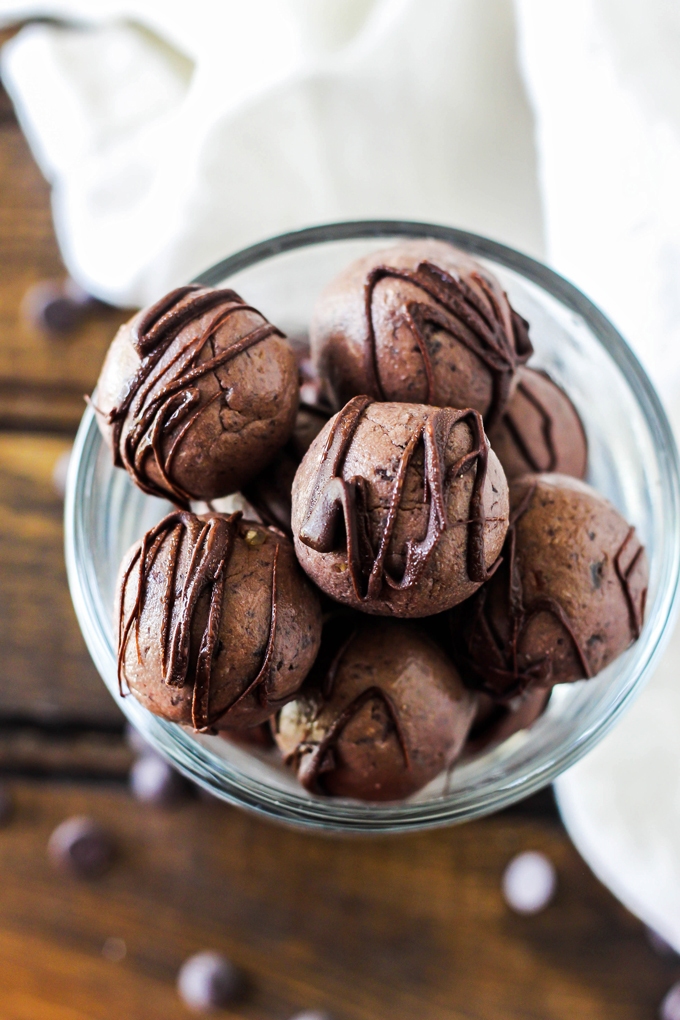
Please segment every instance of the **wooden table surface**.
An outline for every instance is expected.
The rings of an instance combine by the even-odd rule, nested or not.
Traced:
[[[5,95],[0,95],[0,766],[17,802],[13,817],[0,832],[0,1020],[169,1020],[190,1016],[175,994],[176,969],[188,954],[208,947],[223,951],[245,970],[248,985],[241,1003],[219,1016],[284,1020],[300,1009],[326,1008],[336,1020],[653,1020],[667,987],[680,978],[680,961],[654,954],[639,923],[596,881],[569,842],[548,793],[487,820],[428,834],[362,840],[319,837],[275,827],[221,803],[194,799],[172,811],[140,805],[128,793],[125,779],[132,757],[122,735],[122,719],[88,659],[70,604],[62,556],[62,503],[51,476],[59,459],[67,450],[106,347],[123,314],[103,310],[74,336],[55,340],[25,324],[19,310],[30,283],[64,274],[51,224],[48,188],[34,165]],[[46,842],[54,826],[72,814],[90,814],[110,829],[119,850],[115,865],[103,879],[83,883],[57,876],[46,857]],[[530,919],[512,915],[501,899],[500,878],[509,858],[522,849],[541,849],[554,861],[559,876],[558,895],[543,913]]]

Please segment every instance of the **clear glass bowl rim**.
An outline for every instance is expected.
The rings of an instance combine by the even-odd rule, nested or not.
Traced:
[[[677,449],[669,421],[655,391],[642,366],[612,323],[585,295],[563,277],[536,260],[509,247],[470,232],[442,225],[398,220],[371,220],[332,223],[284,233],[246,248],[217,263],[195,278],[195,282],[213,287],[234,274],[268,258],[298,248],[332,241],[406,237],[434,238],[446,241],[476,257],[489,258],[536,284],[584,320],[616,364],[634,394],[660,454],[663,510],[670,540],[661,566],[655,615],[644,626],[647,655],[630,684],[620,691],[609,712],[581,734],[556,757],[519,777],[509,777],[459,798],[455,804],[446,801],[377,805],[298,797],[229,769],[228,763],[189,737],[181,728],[148,713],[132,698],[126,698],[120,707],[149,743],[193,781],[228,802],[289,825],[346,833],[401,832],[451,824],[488,814],[512,804],[541,789],[589,751],[602,738],[641,689],[661,654],[677,609],[680,572],[680,474]],[[84,501],[87,497],[83,467],[95,455],[101,440],[92,409],[86,408],[72,453],[65,503],[65,551],[68,579],[75,611],[91,655],[102,677],[111,671],[115,656],[106,622],[97,616],[87,590],[93,583],[83,559],[85,534]]]

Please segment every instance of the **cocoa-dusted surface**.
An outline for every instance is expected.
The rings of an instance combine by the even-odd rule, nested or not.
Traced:
[[[286,759],[296,768],[300,781],[313,792],[372,801],[396,800],[415,792],[453,763],[461,750],[474,715],[476,697],[465,688],[452,662],[415,624],[392,621],[357,621],[357,628],[339,643],[325,670],[317,671],[296,700],[283,707],[276,720],[276,739]]]
[[[314,407],[301,405],[297,414],[293,433],[285,446],[248,486],[244,487],[243,494],[250,505],[265,524],[277,527],[292,537],[291,518],[292,486],[297,469],[306,451],[327,422],[330,415]]]
[[[177,505],[187,507],[191,499],[209,500],[233,493],[257,475],[291,435],[298,403],[297,367],[294,355],[284,336],[257,311],[244,303],[233,291],[190,286],[179,288],[123,325],[114,338],[101,371],[94,402],[98,424],[119,466],[124,466],[143,490],[169,499]]]
[[[350,397],[366,393],[375,399],[476,409],[492,422],[500,415],[511,390],[515,369],[532,354],[526,322],[513,311],[497,278],[468,255],[442,241],[414,239],[371,254],[352,263],[325,289],[314,311],[310,333],[313,358],[336,406],[342,406]]]
[[[508,519],[507,483],[495,455],[489,450],[478,413],[410,404],[373,403],[367,398],[354,398],[317,436],[298,469],[293,488],[292,524],[298,560],[311,578],[329,597],[368,613],[418,618],[440,612],[472,595],[493,568],[502,546]]]
[[[477,711],[464,750],[465,756],[481,753],[494,747],[503,742],[516,733],[529,728],[545,711],[551,692],[548,688],[530,688],[506,702],[500,702],[481,692],[478,692]]]
[[[120,568],[117,619],[119,638],[119,679],[124,693],[128,688],[145,707],[168,720],[193,726],[197,730],[249,727],[261,723],[298,690],[317,654],[321,633],[321,616],[318,598],[297,565],[291,542],[260,524],[218,514],[196,515],[180,511],[168,516],[133,547]]]
[[[562,475],[527,475],[511,483],[511,524],[503,553],[503,563],[493,578],[469,602],[453,611],[450,618],[451,635],[461,669],[476,686],[492,696],[507,699],[530,687],[543,687],[594,676],[638,638],[642,624],[648,577],[647,558],[634,530],[608,501],[584,482]]]
[[[576,409],[567,395],[546,373],[521,366],[518,370],[514,391],[500,420],[488,430],[489,440],[509,479],[528,473],[553,472],[584,478],[587,470],[588,449],[584,428]]]

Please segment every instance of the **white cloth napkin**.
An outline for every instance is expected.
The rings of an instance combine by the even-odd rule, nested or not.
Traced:
[[[2,74],[40,165],[52,184],[55,222],[68,270],[88,289],[113,303],[142,304],[238,248],[279,231],[332,219],[406,217],[465,226],[541,257],[543,220],[549,261],[599,302],[632,343],[680,424],[680,197],[680,8],[670,0],[519,0],[497,0],[194,0],[189,9],[181,0],[47,0],[30,4],[0,0],[0,21],[38,14],[71,20],[68,28],[42,24],[26,27],[2,52]],[[556,784],[563,817],[577,846],[596,872],[627,905],[680,950],[680,687],[675,680],[680,634],[676,635],[655,677],[617,729]]]
[[[97,295],[118,303],[142,304],[243,246],[289,228],[336,219],[406,217],[467,226],[533,252],[541,252],[542,234],[530,112],[516,64],[511,0],[248,0],[194,0],[189,10],[183,0],[50,0],[29,6],[0,0],[0,19],[37,9],[55,15],[99,19],[95,29],[61,29],[45,24],[29,26],[4,48],[2,73],[42,169],[53,184],[54,217],[62,250],[71,274]]]
[[[680,435],[680,6],[672,0],[517,0],[521,60],[535,115],[548,253],[553,265],[589,293],[621,328],[652,376]],[[556,781],[557,799],[570,835],[594,871],[625,904],[680,952],[680,631],[676,630],[658,670],[634,705],[613,731],[585,758]]]

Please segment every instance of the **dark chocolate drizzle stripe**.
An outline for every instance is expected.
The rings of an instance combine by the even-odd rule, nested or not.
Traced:
[[[520,454],[527,464],[532,472],[553,472],[557,465],[557,454],[553,434],[553,417],[545,406],[540,400],[521,380],[517,386],[517,391],[536,409],[541,419],[541,431],[548,455],[548,461],[547,465],[539,463],[529,449],[509,410],[504,413],[503,421]]]
[[[311,792],[320,792],[319,777],[325,772],[332,771],[337,765],[333,752],[334,748],[346,727],[367,703],[376,699],[382,701],[394,728],[406,768],[410,768],[410,758],[407,744],[395,705],[390,697],[378,686],[372,686],[363,691],[344,708],[332,723],[324,736],[318,743],[302,742],[287,759],[287,763],[294,760],[298,771],[298,777],[303,786]]]
[[[550,652],[520,669],[518,658],[518,649],[522,638],[532,620],[540,613],[549,613],[558,621],[569,638],[577,656],[585,678],[591,678],[592,672],[585,651],[578,639],[567,611],[559,601],[552,597],[537,597],[528,606],[524,604],[523,591],[516,548],[516,525],[530,506],[536,487],[536,483],[529,487],[511,516],[510,525],[503,554],[508,564],[508,599],[511,631],[509,640],[504,642],[495,629],[491,619],[485,612],[487,593],[484,589],[476,595],[475,615],[471,630],[480,630],[486,648],[496,651],[498,666],[485,662],[482,667],[484,675],[497,681],[502,685],[502,690],[497,686],[482,679],[475,664],[468,658],[466,665],[475,673],[475,687],[496,699],[508,700],[524,692],[533,681],[544,683],[550,680]],[[635,529],[631,528],[614,561],[616,572],[624,589],[631,621],[631,631],[636,639],[639,634],[639,624],[628,581],[642,551],[641,546],[626,571],[621,566],[621,556]]]
[[[631,633],[635,641],[639,638],[643,624],[647,590],[646,586],[641,592],[639,609],[636,604],[631,587],[630,580],[637,565],[643,553],[643,546],[639,545],[627,567],[623,566],[622,559],[628,548],[629,544],[635,533],[635,528],[631,526],[614,558],[614,566],[617,577],[621,585],[628,610]]]
[[[344,523],[348,564],[356,597],[363,602],[379,599],[385,584],[394,589],[408,589],[417,583],[433,550],[447,527],[445,483],[447,477],[457,478],[475,468],[469,519],[464,522],[468,529],[467,567],[470,580],[482,583],[491,575],[486,569],[484,534],[486,520],[483,503],[483,492],[488,460],[488,444],[480,416],[476,411],[438,408],[414,431],[402,455],[390,499],[384,526],[375,553],[367,508],[368,484],[363,477],[355,477],[346,482],[341,476],[342,466],[364,412],[372,402],[369,397],[359,396],[352,399],[338,415],[329,432],[312,487],[310,500],[299,535],[300,541],[317,552],[331,552],[337,548],[337,535],[341,514]],[[396,522],[407,472],[415,450],[421,441],[424,446],[424,496],[429,503],[429,520],[424,540],[407,542],[405,571],[399,580],[387,573],[385,563]],[[466,422],[472,435],[472,448],[444,473],[442,466],[448,435],[461,422]]]
[[[213,719],[210,713],[210,700],[212,671],[224,606],[226,572],[233,550],[241,515],[239,511],[228,517],[216,516],[204,522],[196,540],[181,591],[176,591],[177,566],[183,536],[191,534],[191,524],[197,519],[183,511],[175,511],[167,516],[145,535],[124,573],[121,584],[118,635],[118,681],[120,694],[124,697],[125,661],[130,636],[134,628],[138,662],[142,659],[139,645],[139,628],[149,577],[158,553],[165,542],[169,541],[171,546],[164,590],[159,596],[163,611],[160,632],[162,655],[162,681],[167,687],[182,688],[189,681],[192,633],[197,606],[204,592],[209,591],[209,609],[197,656],[192,697],[192,722],[196,730],[205,731],[249,694],[257,691],[261,704],[266,702],[266,682],[270,675],[277,625],[277,569],[279,546],[276,542],[272,564],[271,613],[268,639],[262,665],[254,678],[234,700]],[[130,613],[125,618],[125,600],[128,582],[138,563],[139,567],[135,597]]]
[[[387,278],[404,280],[423,290],[435,303],[411,301],[406,303],[403,312],[422,357],[427,381],[426,403],[437,403],[434,370],[426,338],[427,326],[433,326],[445,330],[477,356],[489,369],[493,382],[492,403],[486,417],[488,426],[492,424],[502,412],[508,400],[510,383],[517,366],[527,360],[532,352],[525,321],[507,306],[511,327],[510,333],[503,321],[503,313],[496,296],[487,281],[478,272],[470,275],[480,289],[484,298],[462,278],[457,279],[429,261],[424,261],[413,271],[384,266],[375,267],[367,277],[364,293],[367,328],[364,352],[364,367],[371,394],[377,400],[387,400],[381,384],[377,359],[375,330],[372,313],[373,294],[378,283]]]
[[[201,404],[199,389],[194,384],[244,351],[274,334],[283,335],[275,326],[266,322],[234,342],[228,349],[204,362],[197,363],[205,346],[230,315],[240,311],[259,313],[230,289],[205,290],[194,284],[174,290],[141,314],[132,327],[131,340],[141,359],[138,370],[122,391],[108,418],[113,430],[114,462],[131,473],[142,490],[150,494],[171,499],[178,507],[188,508],[192,495],[181,488],[171,475],[173,461],[185,436],[197,419],[222,394],[219,390],[211,400]],[[215,309],[219,312],[202,335],[181,344],[168,364],[160,365],[161,359],[188,324]],[[143,466],[151,451],[162,478],[162,485],[149,477]],[[124,426],[129,417],[133,424],[121,442]],[[167,436],[173,432],[177,432],[167,450]]]

